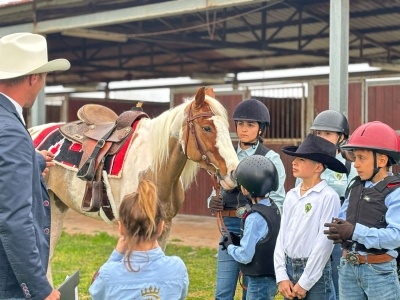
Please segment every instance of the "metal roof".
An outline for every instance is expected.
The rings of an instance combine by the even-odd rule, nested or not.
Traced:
[[[49,74],[47,84],[68,86],[95,85],[99,82],[184,76],[196,77],[199,73],[210,77],[209,84],[217,77],[230,73],[325,65],[329,65],[329,0],[198,0],[194,1],[180,0],[27,0],[0,6],[0,36],[22,30],[46,34],[49,45],[49,59],[64,58],[70,60],[72,67],[68,72]],[[400,0],[350,0],[350,63],[366,62],[400,64]]]

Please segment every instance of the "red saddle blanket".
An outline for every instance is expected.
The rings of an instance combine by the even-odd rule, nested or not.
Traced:
[[[82,154],[82,149],[81,144],[73,142],[67,139],[60,133],[59,128],[62,124],[56,124],[45,129],[38,134],[36,138],[33,139],[34,147],[38,150],[47,150],[53,153],[55,156],[54,160],[61,164],[77,169],[81,160]],[[140,120],[136,120],[132,125],[133,130],[119,151],[114,155],[106,157],[104,169],[110,175],[119,177],[130,145],[132,137]]]

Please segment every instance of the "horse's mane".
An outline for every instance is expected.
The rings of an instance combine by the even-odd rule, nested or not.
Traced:
[[[182,127],[186,121],[184,111],[189,102],[193,101],[194,97],[186,99],[184,103],[165,112],[150,121],[150,125],[151,135],[153,138],[151,150],[154,158],[152,169],[157,170],[164,164],[166,164],[169,156],[169,140],[170,136],[173,136],[180,140],[182,139]],[[199,168],[198,164],[188,159],[180,177],[182,184],[184,190],[188,188],[194,179],[197,173]],[[216,100],[206,95],[205,101],[216,116],[220,116],[223,121],[224,119],[224,125],[228,126],[227,113],[224,107]]]

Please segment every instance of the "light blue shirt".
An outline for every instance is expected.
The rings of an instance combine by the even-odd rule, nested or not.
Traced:
[[[227,251],[236,261],[240,263],[247,264],[251,262],[255,253],[256,243],[267,236],[268,232],[268,226],[266,221],[257,211],[248,215],[246,219],[242,240],[241,238],[240,242],[240,246],[236,246],[232,244],[228,246]],[[269,198],[261,200],[257,203],[268,206],[272,206],[271,205]]]
[[[358,175],[357,171],[354,167],[354,163],[351,163],[351,166],[349,176],[348,175],[344,173],[340,173],[327,169],[321,174],[321,179],[325,180],[331,188],[335,190],[338,193],[339,197],[344,197],[347,188],[352,179]],[[345,160],[340,153],[336,155],[336,159],[340,161],[345,165]],[[297,178],[296,181],[295,186],[297,186],[302,182],[302,178]]]
[[[269,196],[275,203],[280,211],[282,213],[283,202],[285,198],[286,194],[284,188],[284,184],[286,179],[286,175],[284,166],[279,154],[272,150],[271,150],[264,156],[272,161],[276,168],[278,173],[279,179],[279,186],[277,191],[271,192]],[[244,150],[240,149],[240,143],[237,148],[237,155],[240,162],[245,158],[254,155],[258,146],[258,142],[256,145],[248,148]],[[208,204],[210,201],[212,196],[215,196],[215,191],[214,189],[208,199]]]
[[[189,281],[186,266],[180,258],[175,256],[166,256],[160,247],[147,251],[133,251],[130,257],[131,266],[136,272],[129,271],[125,265],[124,258],[122,254],[114,250],[106,263],[99,269],[99,274],[89,289],[90,294],[93,300],[106,300],[110,299],[117,300],[135,299],[139,300],[144,299],[165,299],[172,300],[185,299],[188,291]]]
[[[388,209],[385,216],[388,227],[379,229],[375,228],[370,228],[361,224],[357,223],[356,224],[352,239],[366,246],[366,248],[386,249],[390,250],[386,253],[393,257],[397,257],[397,251],[392,250],[400,247],[400,219],[399,215],[400,209],[400,188],[399,188],[389,194],[385,199],[385,204]],[[339,218],[346,220],[346,213],[348,208],[349,200],[351,193],[350,193],[343,205],[339,214]],[[370,181],[365,181],[365,187],[369,188],[377,184]],[[392,173],[388,173],[388,175],[392,175]],[[366,253],[360,252],[362,254]]]

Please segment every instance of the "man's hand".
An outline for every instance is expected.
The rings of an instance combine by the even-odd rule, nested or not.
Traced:
[[[351,240],[354,232],[355,226],[349,222],[341,219],[335,218],[333,222],[331,223],[325,223],[324,226],[329,228],[329,230],[325,230],[323,234],[327,234],[327,238],[333,240],[335,244],[336,243],[339,243],[344,242],[348,240]]]
[[[46,150],[43,150],[39,151],[43,156],[46,162],[46,167],[43,171],[42,174],[43,178],[49,170],[49,167],[51,167],[55,166],[55,164],[53,160],[54,158],[54,154],[51,152]]]
[[[220,246],[221,244],[221,250],[227,250],[228,246],[232,244],[233,244],[231,237],[231,236],[229,233],[228,235],[224,235],[224,236],[222,240],[219,244]]]
[[[285,280],[278,283],[278,289],[281,294],[286,298],[290,300],[295,299],[293,298],[297,296],[296,295],[293,291],[293,283],[289,280]]]
[[[297,282],[293,289],[293,293],[295,294],[298,299],[304,299],[306,296],[307,291],[301,287]]]
[[[223,210],[224,208],[221,198],[216,196],[212,196],[209,205],[210,209],[216,212]]]
[[[57,290],[53,289],[50,295],[46,298],[44,299],[47,300],[60,300],[60,296],[61,296],[60,292]]]

